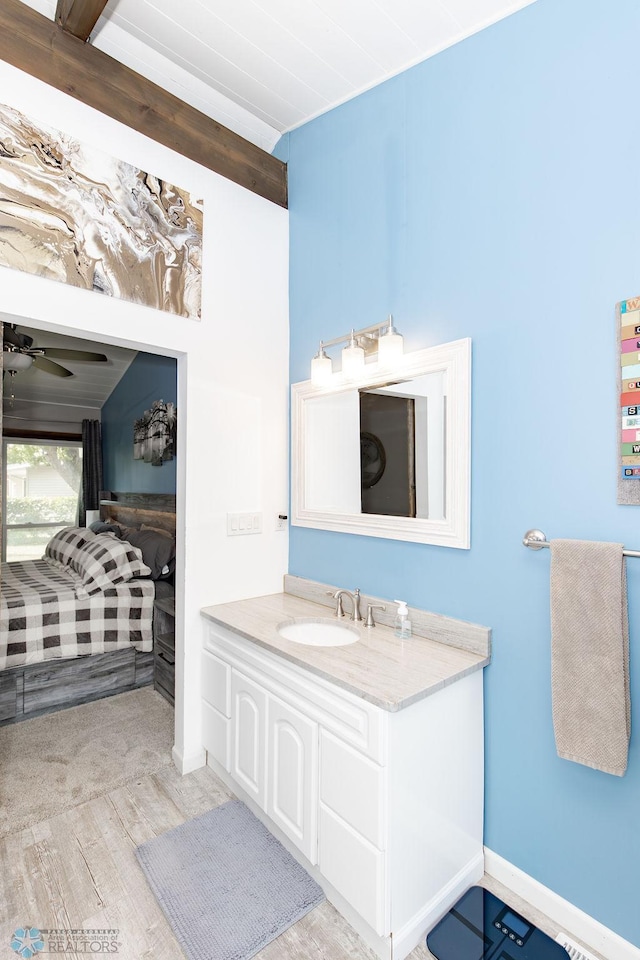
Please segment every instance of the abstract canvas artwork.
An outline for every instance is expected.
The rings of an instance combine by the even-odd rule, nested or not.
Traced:
[[[194,319],[200,318],[203,203],[192,199],[189,193],[55,130],[44,128],[10,107],[0,104],[0,265],[31,273]]]

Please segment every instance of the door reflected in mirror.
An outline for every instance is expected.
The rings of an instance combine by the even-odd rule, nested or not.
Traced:
[[[329,386],[315,387],[309,381],[293,385],[292,426],[293,442],[292,475],[292,524],[459,547],[469,546],[470,392],[470,340],[462,340],[406,355],[398,372],[380,371],[373,364],[356,385],[335,377]]]
[[[443,372],[435,372],[418,378],[360,389],[361,513],[443,520],[445,516],[445,457],[446,401]]]

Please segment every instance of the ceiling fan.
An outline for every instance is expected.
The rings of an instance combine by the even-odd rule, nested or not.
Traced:
[[[37,347],[33,345],[33,338],[18,331],[16,324],[3,323],[3,378],[6,371],[13,377],[19,372],[29,369],[33,365],[39,370],[60,377],[67,377],[74,376],[73,372],[54,360],[76,360],[94,362],[108,362],[108,357],[104,354],[87,351],[53,347]]]

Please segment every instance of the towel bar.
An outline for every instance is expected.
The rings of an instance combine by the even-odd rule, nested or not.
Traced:
[[[537,529],[531,529],[526,532],[522,540],[523,545],[533,550],[538,550],[543,548],[547,548],[551,545],[547,540],[546,535],[541,531]],[[627,557],[640,557],[640,551],[623,549],[623,555]]]

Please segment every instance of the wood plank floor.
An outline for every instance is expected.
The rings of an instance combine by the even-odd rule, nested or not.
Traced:
[[[10,835],[0,842],[0,956],[9,956],[10,939],[17,926],[32,925],[42,929],[119,929],[119,949],[117,955],[122,960],[183,960],[184,955],[146,883],[134,855],[135,846],[227,800],[232,795],[211,770],[206,767],[181,778],[172,765],[151,773],[25,830]],[[374,960],[374,955],[330,903],[324,902],[257,955],[258,960]],[[554,937],[557,931],[548,920],[507,892],[506,899]],[[410,960],[427,960],[432,956],[423,945],[412,952]],[[487,885],[503,896],[505,891],[487,877]]]

